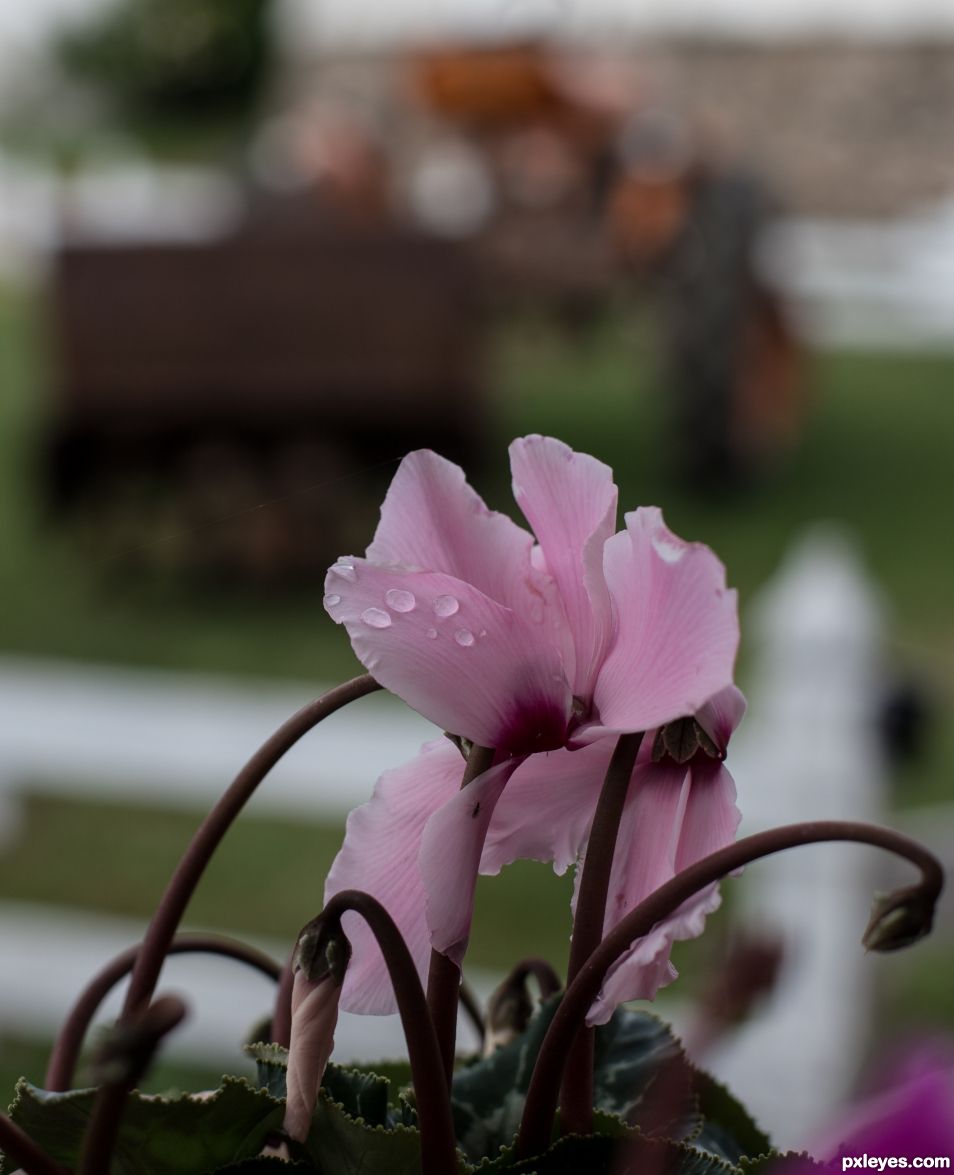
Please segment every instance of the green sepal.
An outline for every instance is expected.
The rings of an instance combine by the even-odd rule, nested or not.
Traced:
[[[222,1086],[210,1098],[187,1094],[167,1099],[135,1092],[128,1096],[110,1175],[199,1175],[258,1154],[268,1134],[282,1125],[284,1104],[242,1079],[225,1077]],[[61,1093],[46,1092],[21,1080],[11,1112],[12,1120],[57,1161],[71,1168],[77,1164],[84,1135],[97,1094],[95,1088]],[[5,1159],[0,1167],[0,1175],[7,1175],[13,1169]]]

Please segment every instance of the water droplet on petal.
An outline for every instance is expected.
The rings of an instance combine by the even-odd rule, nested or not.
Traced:
[[[329,594],[324,597],[324,605],[329,608],[338,605],[341,601],[341,596],[337,594]]]
[[[463,647],[469,647],[473,645],[475,639],[473,633],[464,627],[455,631],[454,638],[457,644]]]
[[[488,635],[488,631],[485,629],[481,629],[477,635],[481,638],[485,637]]]
[[[460,606],[458,600],[454,597],[450,595],[443,595],[436,598],[433,603],[433,609],[436,615],[443,618],[452,616],[458,612]]]
[[[416,599],[412,592],[401,589],[389,589],[385,595],[385,600],[388,606],[395,611],[401,613],[406,613],[412,611],[416,604]]]
[[[438,635],[437,629],[432,627],[426,630],[426,634],[427,638],[432,639],[436,639]]]
[[[655,551],[664,562],[671,564],[679,562],[687,551],[687,544],[683,543],[677,539],[657,535],[652,540],[652,545]]]
[[[335,564],[331,567],[330,571],[340,577],[349,581],[355,581],[357,577],[355,568],[349,564],[340,562]]]
[[[389,627],[392,623],[391,618],[388,613],[381,609],[371,607],[362,612],[361,617],[362,621],[373,628],[382,629]]]

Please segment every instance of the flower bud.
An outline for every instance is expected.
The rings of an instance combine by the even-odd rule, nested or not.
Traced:
[[[331,976],[340,988],[351,956],[350,943],[337,920],[332,920],[331,924],[320,914],[305,926],[300,933],[296,946],[293,964],[295,971],[302,971],[309,980],[317,982],[326,976]]]
[[[869,922],[862,939],[863,946],[869,950],[885,952],[901,949],[912,944],[929,933],[933,922],[934,902],[917,890],[907,889],[902,891],[876,897]]]
[[[288,1137],[303,1143],[308,1135],[315,1106],[326,1066],[333,1050],[341,986],[330,973],[316,982],[308,978],[303,970],[297,970],[292,993],[292,1015],[286,1083],[286,1110],[283,1128]]]

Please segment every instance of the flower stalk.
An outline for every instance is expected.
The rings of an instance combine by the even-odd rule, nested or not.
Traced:
[[[643,733],[623,734],[618,741],[605,776],[587,843],[573,927],[567,978],[568,987],[602,939],[607,901],[619,827],[637,756],[643,737]],[[594,1031],[584,1025],[577,1034],[570,1051],[561,1094],[561,1117],[569,1132],[584,1133],[589,1131],[592,1118],[594,1047]]]
[[[121,1015],[126,1018],[147,1005],[154,992],[163,961],[190,900],[210,860],[229,828],[267,774],[288,750],[325,718],[350,703],[380,688],[370,675],[364,674],[335,688],[303,707],[272,734],[244,766],[200,826],[170,880],[149,926],[136,959]]]
[[[386,963],[393,988],[407,1045],[421,1133],[422,1166],[424,1175],[457,1175],[457,1154],[451,1106],[440,1045],[413,959],[394,921],[381,904],[368,894],[353,890],[343,890],[331,897],[320,916],[306,927],[316,943],[344,935],[340,928],[341,916],[349,910],[360,914],[373,933]],[[455,988],[454,996],[456,1012],[457,992]]]
[[[450,1090],[456,1042],[457,1013],[460,996],[461,971],[457,964],[440,952],[432,950],[430,960],[427,985],[427,1005],[436,1032],[441,1054],[446,1086]],[[495,753],[494,749],[473,744],[468,754],[461,784],[462,790],[492,766]]]
[[[904,911],[904,942],[912,942],[930,932],[934,907],[943,885],[943,870],[936,858],[918,843],[889,829],[847,821],[820,821],[788,825],[742,839],[698,861],[652,893],[621,920],[592,953],[573,979],[548,1029],[537,1058],[528,1091],[517,1144],[518,1156],[525,1158],[543,1151],[549,1143],[567,1053],[611,967],[629,947],[696,893],[747,864],[780,851],[809,844],[836,841],[870,844],[905,858],[921,869],[921,881],[894,894],[886,913],[883,903],[877,907],[863,939],[870,949],[893,949],[901,944],[893,934],[880,940],[878,930],[889,917],[895,925],[900,911]]]

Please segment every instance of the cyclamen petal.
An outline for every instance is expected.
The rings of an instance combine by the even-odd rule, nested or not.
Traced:
[[[631,909],[683,869],[734,840],[740,818],[735,802],[735,784],[727,769],[718,761],[698,759],[684,767],[670,762],[639,764],[635,771],[620,827],[604,927],[607,932]],[[590,1024],[606,1023],[617,1005],[633,998],[652,999],[658,990],[677,976],[668,958],[672,943],[701,935],[706,917],[722,902],[717,885],[711,885],[693,897],[636,943],[610,972],[587,1018]]]
[[[744,696],[736,686],[732,685],[722,690],[708,701],[695,715],[697,721],[710,737],[721,752],[725,753],[731,735],[738,726],[745,712],[746,702]]]
[[[554,871],[561,875],[579,859],[585,845],[605,775],[615,744],[615,738],[605,738],[577,751],[558,750],[545,755],[532,755],[517,768],[494,812],[481,859],[480,872],[495,875],[502,867],[519,859],[552,862]]]
[[[698,712],[711,697],[731,684],[739,636],[736,593],[726,589],[724,567],[712,552],[702,544],[685,543],[666,528],[660,511],[653,506],[626,515],[627,529],[605,543],[604,568],[614,607],[615,640],[599,672],[593,697],[601,724],[612,730],[646,730]]]
[[[427,920],[431,930],[433,947],[460,965],[469,939],[478,869],[486,835],[498,801],[509,779],[520,763],[520,759],[510,759],[493,767],[470,783],[429,818],[421,840],[420,867],[427,898]]]
[[[338,891],[355,888],[369,893],[384,905],[403,935],[424,983],[432,944],[426,917],[426,894],[418,860],[424,827],[432,814],[459,792],[465,764],[458,750],[445,738],[426,744],[416,758],[380,777],[371,800],[351,812],[348,818],[344,843],[328,874],[324,897],[325,903]],[[353,949],[342,988],[341,1009],[350,1012],[383,1015],[397,1010],[385,962],[373,934],[360,916],[348,911],[341,922]]]
[[[548,570],[559,587],[574,645],[573,693],[578,696],[591,695],[597,669],[611,635],[612,610],[602,570],[603,545],[615,530],[617,493],[610,468],[595,458],[574,452],[568,446],[552,438],[535,435],[515,441],[510,450],[514,497],[537,536]]]
[[[486,596],[523,614],[529,611],[535,597],[535,578],[529,561],[534,537],[503,514],[489,510],[459,467],[429,450],[418,450],[403,458],[382,505],[380,522],[365,556],[370,562],[384,566],[401,566],[409,570],[442,572],[472,585]]]
[[[538,625],[490,598],[468,583],[437,572],[405,572],[354,559],[349,577],[333,571],[328,576],[326,607],[336,621],[345,625],[357,656],[376,680],[444,729],[480,744],[522,753],[561,746],[572,701],[559,652]]]

